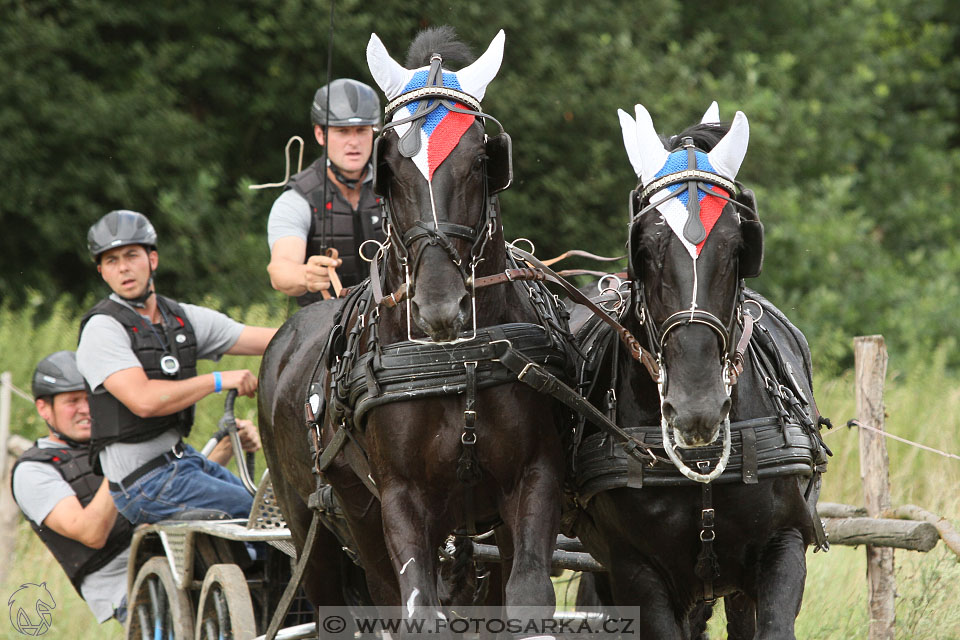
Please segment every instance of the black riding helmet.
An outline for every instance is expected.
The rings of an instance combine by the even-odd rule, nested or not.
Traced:
[[[126,210],[116,210],[108,213],[90,227],[87,237],[88,248],[95,261],[99,262],[100,255],[107,250],[122,246],[134,244],[144,245],[150,249],[156,249],[157,235],[153,226],[145,215],[134,211]]]
[[[108,213],[90,227],[87,237],[88,248],[95,261],[99,264],[101,255],[106,251],[118,247],[135,244],[144,246],[149,250],[156,250],[157,236],[155,229],[146,216],[140,213],[128,210],[116,210]],[[134,298],[123,298],[131,305],[138,308],[144,308],[146,302],[154,293],[149,284],[142,294]],[[150,277],[152,283],[153,276],[152,270]]]
[[[315,125],[342,126],[380,126],[381,114],[379,98],[374,90],[366,84],[350,79],[337,79],[317,90],[311,108],[311,120]],[[327,112],[328,104],[328,88],[329,92],[329,118]]]
[[[52,397],[62,393],[85,390],[84,380],[77,367],[75,352],[63,350],[53,353],[39,362],[34,373],[32,384],[32,391],[35,398],[48,398],[52,403]],[[76,440],[57,430],[49,421],[47,425],[51,433],[73,447],[83,447],[86,443]]]
[[[77,367],[75,352],[64,350],[55,352],[39,362],[34,373],[32,383],[32,392],[35,398],[51,396],[67,392],[85,390],[84,380]]]

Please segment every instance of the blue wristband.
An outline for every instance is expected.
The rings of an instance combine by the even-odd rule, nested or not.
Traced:
[[[216,371],[213,373],[215,385],[215,392],[219,394],[222,390],[222,377],[220,372]]]

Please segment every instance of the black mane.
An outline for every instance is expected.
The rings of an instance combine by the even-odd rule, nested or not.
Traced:
[[[708,124],[704,124],[700,123],[689,127],[677,135],[671,136],[665,139],[665,146],[667,150],[672,151],[681,147],[681,140],[685,137],[691,137],[696,147],[702,151],[709,152],[724,136],[729,131],[730,123]]]
[[[443,59],[443,67],[452,70],[456,70],[473,62],[475,57],[470,48],[458,39],[454,28],[447,25],[431,27],[420,32],[411,44],[408,51],[405,66],[409,69],[415,69],[429,64],[431,56],[435,53],[440,54]]]

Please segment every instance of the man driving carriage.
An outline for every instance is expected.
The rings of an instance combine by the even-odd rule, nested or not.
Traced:
[[[213,509],[235,518],[247,517],[253,500],[239,479],[219,464],[206,459],[183,441],[193,425],[194,404],[205,396],[230,388],[251,397],[257,388],[257,376],[245,369],[196,375],[196,361],[201,358],[217,360],[224,354],[261,355],[277,329],[243,325],[212,309],[177,302],[155,293],[153,275],[158,266],[157,235],[146,215],[121,209],[104,215],[88,232],[88,246],[100,273],[113,292],[95,305],[82,319],[77,357],[79,369],[87,385],[92,422],[91,461],[100,466],[109,483],[110,494],[121,514],[133,524],[157,522],[188,509]],[[252,425],[245,424],[241,431],[248,450],[259,449],[259,439]]]
[[[379,127],[381,115],[379,98],[372,88],[353,79],[337,79],[317,90],[311,108],[314,137],[324,149],[324,154],[304,170],[294,175],[272,206],[268,221],[268,238],[272,258],[267,268],[273,288],[296,298],[301,306],[320,300],[331,288],[331,270],[338,270],[337,275],[345,287],[355,285],[367,277],[358,256],[359,246],[368,239],[383,241],[380,205],[372,189],[372,169],[370,163],[375,128]]]

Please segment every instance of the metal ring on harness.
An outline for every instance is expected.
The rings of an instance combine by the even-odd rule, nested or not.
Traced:
[[[748,299],[743,302],[741,306],[744,307],[748,304],[752,303],[756,306],[759,311],[759,315],[754,318],[754,322],[758,322],[762,318],[764,314],[764,310],[761,304],[757,300]]]
[[[368,239],[362,243],[358,248],[358,256],[365,262],[370,263],[381,258],[384,254],[387,243],[382,243],[375,239]],[[364,247],[371,243],[379,247],[373,258],[368,258],[364,253]]]
[[[506,243],[508,247],[512,249],[515,248],[519,249],[518,243],[522,242],[526,242],[530,248],[527,253],[531,254],[535,254],[535,245],[530,239],[523,237],[514,240]]]

